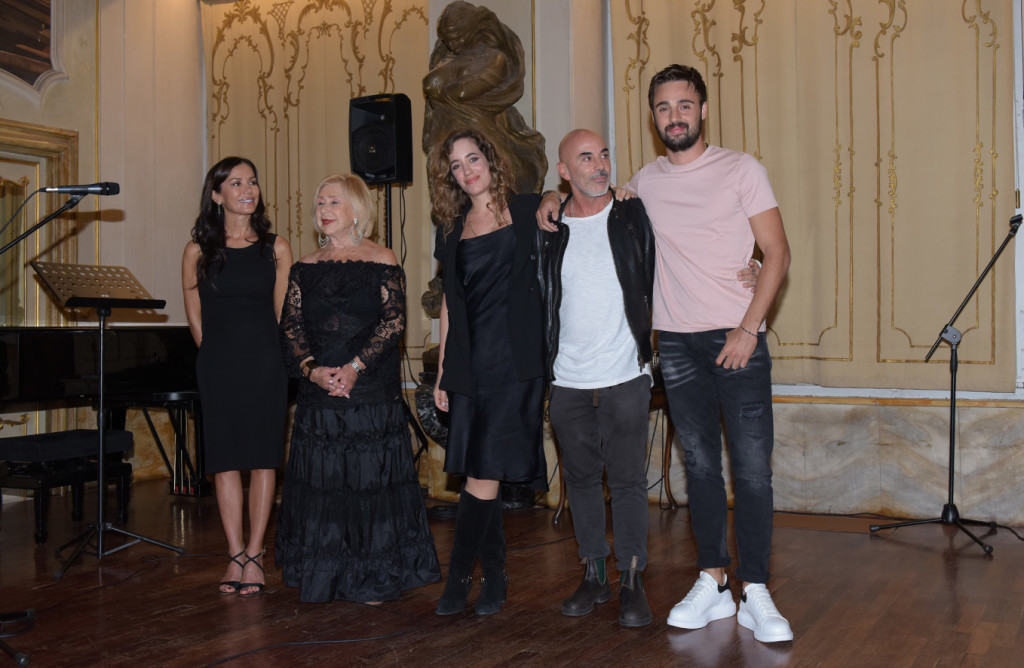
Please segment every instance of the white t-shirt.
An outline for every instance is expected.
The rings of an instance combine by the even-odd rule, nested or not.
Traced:
[[[657,331],[696,332],[737,327],[751,304],[752,293],[736,279],[736,273],[745,267],[751,257],[755,242],[749,221],[750,217],[778,206],[764,168],[753,156],[709,145],[701,156],[687,165],[674,165],[663,156],[643,167],[630,181],[627,187],[639,195],[651,220],[656,242],[656,268],[653,301],[653,326]]]
[[[569,239],[563,258],[561,270],[562,297],[559,312],[560,321],[558,351],[553,365],[554,385],[579,389],[609,387],[635,378],[641,373],[637,363],[638,351],[626,318],[622,290],[618,280],[608,236],[608,217],[612,206],[611,202],[595,216],[580,218],[564,216],[563,221],[569,228]]]

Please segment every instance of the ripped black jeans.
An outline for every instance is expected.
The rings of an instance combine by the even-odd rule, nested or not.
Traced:
[[[727,545],[728,499],[722,472],[722,422],[725,426],[734,492],[734,520],[738,557],[735,578],[747,583],[768,583],[773,505],[771,457],[774,443],[771,380],[771,360],[763,332],[759,334],[756,348],[747,366],[736,370],[727,370],[715,365],[729,329],[692,333],[659,332],[658,345],[669,408],[684,451],[688,500],[692,525],[698,548],[698,569],[725,567],[731,565]]]

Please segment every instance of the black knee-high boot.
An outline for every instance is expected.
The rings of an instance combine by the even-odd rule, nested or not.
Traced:
[[[491,517],[486,529],[483,543],[480,550],[480,558],[483,574],[481,581],[481,590],[475,605],[475,612],[480,615],[487,615],[497,613],[505,602],[508,579],[505,569],[506,551],[502,504],[500,495],[491,502]]]
[[[457,512],[453,545],[450,559],[448,576],[443,593],[435,610],[437,615],[449,615],[462,612],[465,608],[472,583],[472,576],[475,563],[480,552],[492,511],[491,501],[481,500],[464,490],[460,494]]]

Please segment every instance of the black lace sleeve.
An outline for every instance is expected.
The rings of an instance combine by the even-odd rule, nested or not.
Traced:
[[[403,269],[399,266],[387,265],[383,271],[380,289],[380,308],[378,320],[366,330],[366,342],[358,353],[358,357],[367,368],[371,368],[384,355],[399,346],[405,326],[406,279]]]
[[[311,352],[304,325],[302,306],[302,296],[298,281],[298,263],[290,269],[288,286],[283,306],[280,324],[281,341],[286,369],[289,377],[303,377],[300,366],[301,362],[310,356]]]

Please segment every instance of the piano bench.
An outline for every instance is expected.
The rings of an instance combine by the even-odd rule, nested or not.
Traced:
[[[72,519],[77,521],[83,518],[84,483],[97,481],[98,431],[82,429],[52,433],[0,438],[0,461],[6,462],[6,466],[0,468],[0,488],[33,490],[35,521],[34,537],[37,544],[44,544],[47,538],[47,518],[50,489],[70,484],[72,493]],[[105,438],[105,481],[116,483],[118,519],[121,524],[127,520],[132,471],[131,464],[122,460],[125,453],[133,448],[132,432],[120,430],[107,430]]]

